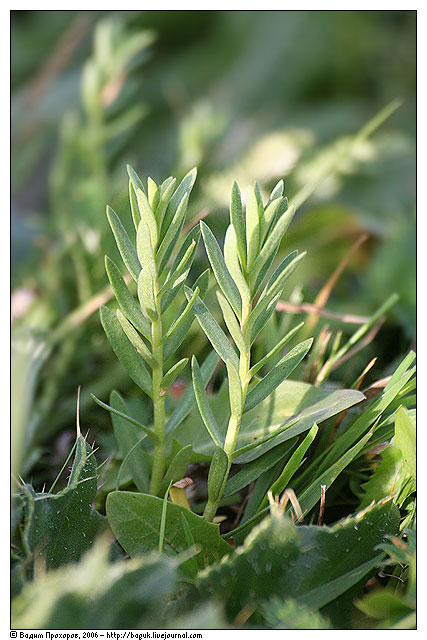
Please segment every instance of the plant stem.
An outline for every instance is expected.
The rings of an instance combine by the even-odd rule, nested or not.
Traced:
[[[240,352],[239,371],[242,388],[242,409],[239,414],[231,415],[228,426],[224,446],[224,450],[228,457],[228,465],[221,487],[219,491],[217,500],[208,500],[204,511],[203,516],[207,521],[212,522],[214,518],[223,493],[230,470],[232,462],[232,456],[235,450],[238,435],[241,423],[247,393],[249,384],[251,378],[249,374],[251,358],[250,333],[249,317],[251,308],[251,300],[245,305],[243,305],[242,319],[240,326],[244,339],[245,345],[245,349]]]
[[[152,375],[153,391],[154,431],[156,435],[156,440],[154,448],[153,465],[150,484],[150,494],[155,495],[158,493],[165,469],[165,391],[162,387],[163,371],[162,325],[160,304],[157,303],[157,313],[158,319],[152,322],[152,354],[155,362],[153,366]]]

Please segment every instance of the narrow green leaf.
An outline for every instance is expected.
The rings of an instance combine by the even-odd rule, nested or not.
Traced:
[[[264,244],[257,256],[251,269],[249,274],[250,282],[255,283],[258,275],[268,259],[276,254],[284,234],[292,221],[295,211],[294,207],[290,207],[287,211],[283,213],[276,223],[266,239]]]
[[[159,553],[163,553],[163,547],[165,534],[166,522],[166,518],[168,502],[168,497],[170,488],[172,484],[171,480],[167,489],[166,489],[162,503],[161,518],[160,522],[159,535],[159,548],[158,546]]]
[[[136,426],[148,436],[154,440],[155,440],[155,434],[153,430],[145,426],[141,423],[135,419],[116,408],[105,403],[98,399],[94,394],[90,394],[93,400],[101,407],[124,420],[130,424]]]
[[[138,226],[136,242],[137,248],[137,253],[140,263],[143,268],[149,269],[152,274],[156,274],[156,266],[150,230],[143,216],[141,219]]]
[[[280,495],[288,486],[292,478],[298,470],[308,449],[314,440],[318,432],[318,426],[314,424],[307,435],[288,461],[280,475],[275,482],[271,485],[270,490],[273,495]],[[268,505],[268,500],[266,496],[259,507],[261,509]]]
[[[117,214],[107,205],[107,217],[112,230],[120,253],[124,263],[132,277],[137,282],[141,267],[137,254]]]
[[[229,396],[230,402],[231,416],[240,417],[242,413],[242,389],[240,377],[238,371],[228,359],[226,362],[228,376]]]
[[[173,458],[168,467],[161,485],[160,492],[164,491],[165,487],[170,483],[176,482],[184,477],[191,459],[192,449],[192,445],[187,445],[179,450]]]
[[[129,178],[135,190],[135,193],[138,188],[142,190],[143,191],[145,191],[143,184],[138,175],[130,165],[128,163],[127,167],[127,171],[129,176]]]
[[[281,296],[287,280],[301,261],[306,256],[306,251],[300,254],[296,251],[294,251],[284,259],[273,273],[260,297],[254,310],[251,316],[255,319],[268,305],[271,300],[278,295]]]
[[[173,193],[175,189],[176,182],[176,178],[170,177],[163,182],[160,188],[160,199],[156,209],[155,214],[157,220],[158,228],[161,229],[165,213],[170,200]]]
[[[248,273],[250,272],[258,254],[260,246],[260,228],[261,208],[254,189],[253,187],[249,187],[247,192],[246,207],[246,235],[247,257],[247,263],[246,268]]]
[[[276,306],[280,296],[280,294],[276,294],[276,296],[270,301],[268,305],[258,316],[253,323],[251,327],[251,343],[252,345],[259,333],[265,326],[267,322],[276,309]]]
[[[217,291],[217,298],[220,305],[225,322],[230,334],[234,341],[240,352],[246,351],[247,349],[239,324],[233,310],[232,309],[227,300],[220,291]]]
[[[197,174],[197,169],[193,168],[190,172],[186,174],[174,193],[170,200],[165,213],[162,228],[161,238],[164,238],[168,230],[173,219],[175,218],[177,210],[185,197],[187,201],[195,182]]]
[[[138,295],[141,306],[145,312],[147,319],[156,322],[158,318],[154,288],[153,274],[148,267],[144,267],[141,271],[138,280]]]
[[[160,196],[160,192],[159,188],[154,180],[150,177],[148,177],[147,181],[148,201],[151,208],[152,212],[155,212],[159,202]]]
[[[187,337],[194,319],[194,315],[191,311],[197,299],[197,295],[194,299],[184,303],[178,313],[178,317],[176,323],[173,323],[167,333],[167,338],[165,335],[163,350],[165,360],[172,355],[178,348],[186,337]],[[209,283],[209,270],[207,270],[201,274],[194,284],[195,290],[200,289],[199,297],[203,299],[206,295]],[[183,318],[181,316],[185,314]]]
[[[217,446],[213,455],[209,470],[208,479],[208,496],[210,501],[217,502],[221,497],[223,488],[226,482],[229,469],[229,459],[222,447]]]
[[[119,321],[122,328],[129,340],[138,352],[151,367],[155,366],[155,361],[150,351],[135,329],[120,310],[116,310],[116,315]]]
[[[193,386],[197,404],[203,421],[210,436],[216,445],[221,448],[223,445],[221,441],[223,437],[216,422],[208,401],[205,390],[205,386],[196,357],[193,355],[192,362],[192,366]]]
[[[238,317],[241,318],[242,308],[242,303],[239,291],[228,270],[222,253],[216,240],[208,226],[202,220],[200,224],[203,238],[209,260],[219,286],[227,299],[233,308]]]
[[[196,253],[200,234],[198,227],[194,230],[192,230],[183,243],[170,269],[165,282],[159,293],[161,297],[161,305],[162,311],[166,310],[175,298],[186,279],[191,268]]]
[[[198,287],[196,287],[191,298],[187,303],[185,307],[183,312],[179,315],[171,325],[166,333],[163,337],[164,344],[170,336],[180,327],[183,321],[187,318],[190,313],[193,306],[196,300],[199,295],[200,291]]]
[[[261,223],[260,236],[260,241],[261,247],[269,231],[276,221],[283,201],[284,200],[280,198],[276,198],[271,201],[267,206],[264,212]]]
[[[188,362],[188,358],[183,358],[169,369],[167,373],[164,376],[161,384],[162,388],[168,389],[182,370]]]
[[[244,270],[246,269],[247,256],[246,245],[246,228],[242,205],[240,188],[235,180],[232,187],[230,206],[230,220],[236,236],[236,243],[240,260]]]
[[[225,263],[240,293],[243,305],[250,306],[251,293],[243,274],[239,261],[238,254],[237,241],[234,227],[230,224],[225,234],[224,247],[224,257]]]
[[[158,232],[157,223],[151,206],[144,191],[138,188],[137,187],[136,192],[137,201],[141,217],[144,218],[146,224],[149,230],[151,241],[151,245],[155,253],[158,243]],[[141,264],[142,262],[140,258]]]
[[[247,395],[244,410],[246,412],[253,408],[272,393],[291,373],[306,355],[312,345],[313,339],[308,339],[295,347],[279,361],[279,363],[259,382],[251,389]]]
[[[396,413],[395,422],[395,440],[401,451],[404,465],[409,474],[416,480],[416,430],[414,422],[412,422],[409,416],[408,411],[404,406],[400,406]]]
[[[161,273],[165,267],[175,247],[182,230],[185,218],[188,202],[188,193],[182,199],[170,224],[160,245],[157,255],[157,263],[159,266],[159,272]]]
[[[104,305],[100,310],[101,322],[108,339],[116,355],[128,373],[131,378],[147,395],[152,396],[152,384],[150,375],[144,365],[143,360],[129,341],[120,324],[114,312]]]
[[[150,324],[144,316],[141,310],[122,277],[118,268],[110,258],[106,255],[105,262],[106,272],[118,303],[122,311],[130,321],[146,339],[151,340],[151,331]]]
[[[271,193],[267,206],[274,200],[283,197],[284,189],[284,183],[283,179],[281,179],[274,188]]]
[[[201,327],[205,333],[215,350],[225,363],[228,359],[238,370],[239,366],[239,361],[236,353],[222,330],[204,303],[199,297],[194,304],[193,309]],[[188,287],[184,287],[184,289],[187,299],[190,300],[193,293]]]
[[[180,425],[190,412],[196,402],[193,386],[189,385],[187,389],[183,395],[166,423],[165,431],[168,436]],[[200,368],[203,388],[205,388],[212,376],[219,361],[217,354],[213,350],[207,357]]]
[[[132,217],[134,224],[136,231],[140,221],[140,214],[136,195],[135,190],[133,184],[131,180],[129,180],[129,198],[131,210]]]
[[[301,322],[284,336],[278,342],[270,351],[249,370],[249,375],[251,378],[266,364],[282,349],[284,345],[288,343],[304,324],[304,322]]]

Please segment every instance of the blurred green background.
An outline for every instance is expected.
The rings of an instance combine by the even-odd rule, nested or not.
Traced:
[[[113,386],[130,395],[135,392],[105,339],[96,311],[99,291],[105,292],[104,254],[119,260],[105,215],[105,204],[111,205],[130,229],[126,163],[130,163],[141,176],[162,180],[169,175],[181,176],[197,164],[198,177],[188,216],[209,210],[209,223],[219,239],[224,236],[231,183],[236,178],[243,192],[255,179],[266,192],[283,176],[289,200],[314,178],[360,128],[392,99],[401,98],[401,107],[369,138],[356,146],[298,211],[281,251],[308,250],[308,254],[286,293],[295,303],[312,302],[361,234],[368,234],[335,284],[325,308],[334,313],[370,316],[394,290],[400,297],[381,329],[348,371],[343,367],[335,375],[336,382],[350,385],[373,356],[379,359],[367,382],[386,376],[415,340],[415,237],[416,11],[11,11],[12,160],[12,413],[17,469],[41,482],[54,475],[74,433],[76,390],[82,384],[81,414],[84,428],[90,427],[108,453],[110,418],[90,400],[90,391],[105,399]],[[323,319],[316,331],[329,324],[349,335],[356,327]],[[207,348],[200,335],[183,353]],[[195,272],[205,267],[205,255],[200,247]]]

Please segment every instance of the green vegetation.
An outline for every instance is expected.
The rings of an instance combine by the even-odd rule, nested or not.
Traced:
[[[12,285],[12,627],[20,629],[415,629],[416,437],[414,219],[413,58],[414,12],[42,12],[12,13],[13,158]],[[378,62],[398,41],[400,50],[386,83]],[[21,43],[32,32],[32,60]],[[54,48],[45,47],[52,34],[60,34]]]

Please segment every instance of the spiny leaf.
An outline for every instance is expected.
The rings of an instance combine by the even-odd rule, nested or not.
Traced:
[[[137,254],[118,216],[111,207],[107,206],[107,217],[115,238],[119,250],[124,263],[132,277],[137,282],[141,267]]]

